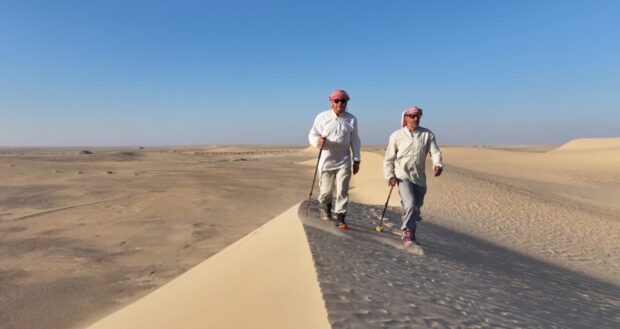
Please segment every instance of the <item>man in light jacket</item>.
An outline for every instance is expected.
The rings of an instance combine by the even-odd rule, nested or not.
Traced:
[[[399,192],[401,199],[402,225],[402,239],[405,246],[410,246],[414,243],[419,244],[415,237],[417,221],[421,221],[420,212],[427,189],[426,185],[425,162],[427,154],[431,154],[434,176],[441,175],[443,168],[440,150],[437,145],[434,134],[429,129],[419,126],[423,111],[420,107],[413,106],[405,110],[401,117],[402,128],[391,134],[384,159],[384,175],[390,186],[398,185]]]
[[[347,210],[349,185],[351,177],[351,160],[353,160],[353,174],[358,174],[361,159],[360,154],[361,143],[358,133],[358,125],[356,117],[346,111],[347,105],[351,97],[343,90],[337,90],[328,95],[331,105],[330,109],[320,113],[315,119],[314,124],[309,133],[309,140],[310,144],[322,149],[321,156],[319,160],[318,167],[320,177],[319,182],[320,193],[318,198],[320,206],[321,217],[324,221],[331,219],[332,207],[335,214],[337,227],[346,231],[348,227],[344,220]],[[333,200],[334,188],[335,190],[335,200]]]

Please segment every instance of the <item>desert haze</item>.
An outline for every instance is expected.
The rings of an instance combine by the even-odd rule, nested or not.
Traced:
[[[399,222],[397,192],[392,197],[383,234],[374,231],[389,191],[381,174],[383,147],[366,147],[360,173],[353,177],[349,221],[352,230],[344,233],[314,217],[316,209],[313,201],[310,218],[298,215],[307,199],[318,151],[312,148],[273,146],[218,146],[162,148],[87,149],[94,154],[78,149],[1,149],[0,154],[0,321],[2,328],[130,328],[168,328],[175,326],[186,328],[287,328],[534,327],[615,327],[620,320],[620,138],[575,140],[559,147],[503,146],[442,147],[446,172],[439,178],[430,177],[419,235],[423,252],[402,249],[397,235]],[[235,310],[259,310],[249,317],[235,316]]]

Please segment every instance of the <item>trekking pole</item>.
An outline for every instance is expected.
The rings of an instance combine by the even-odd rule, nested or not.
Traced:
[[[389,201],[392,191],[394,186],[391,186],[389,192],[387,200],[385,204],[381,218],[379,224],[376,228],[376,231],[379,232],[383,232],[384,230],[383,225],[383,221],[384,217]]]
[[[311,188],[309,194],[309,198],[307,204],[307,206],[305,212],[305,216],[307,217],[313,191],[318,170],[319,163],[323,149],[323,146],[325,145],[322,145],[319,151],[319,152],[316,165],[314,174]]]

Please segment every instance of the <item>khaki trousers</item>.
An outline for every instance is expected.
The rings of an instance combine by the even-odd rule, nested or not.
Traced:
[[[351,165],[346,165],[345,167],[328,171],[322,171],[320,175],[319,186],[320,193],[318,199],[321,206],[322,207],[332,204],[334,208],[333,213],[346,213],[349,198],[348,193],[351,176]]]

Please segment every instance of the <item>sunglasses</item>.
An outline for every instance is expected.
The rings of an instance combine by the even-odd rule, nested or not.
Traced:
[[[332,101],[337,104],[343,103],[347,103],[347,100],[340,99],[336,99]]]
[[[420,115],[416,114],[412,114],[408,115],[405,115],[408,117],[412,119],[416,119],[415,118],[419,119],[420,117]]]

